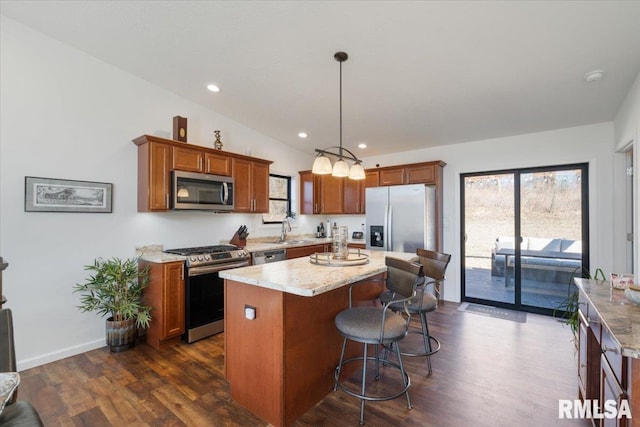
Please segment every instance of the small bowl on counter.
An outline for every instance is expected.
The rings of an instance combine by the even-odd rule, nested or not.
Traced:
[[[640,286],[638,285],[630,285],[625,289],[624,293],[627,299],[635,304],[639,304],[640,306]]]

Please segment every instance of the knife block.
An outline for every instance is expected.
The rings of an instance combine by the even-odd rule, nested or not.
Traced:
[[[230,239],[230,244],[231,244],[244,248],[246,245],[246,239],[240,239],[239,234],[237,231],[233,236],[231,240]]]

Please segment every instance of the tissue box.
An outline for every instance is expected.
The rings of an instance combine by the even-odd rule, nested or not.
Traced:
[[[629,285],[633,285],[634,281],[634,276],[631,274],[621,274],[611,273],[611,284],[613,288],[620,289],[627,289]]]

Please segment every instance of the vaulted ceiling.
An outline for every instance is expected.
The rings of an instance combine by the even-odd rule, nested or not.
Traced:
[[[640,1],[499,1],[413,2],[393,1],[1,1],[0,13],[124,70],[229,117],[264,134],[312,154],[314,148],[338,144],[339,133],[339,65],[332,56],[340,49],[350,55],[343,65],[343,145],[363,157],[405,150],[611,121],[640,70]],[[592,70],[605,70],[603,79],[589,83],[583,77]],[[207,83],[216,83],[222,90],[215,94],[206,90]],[[310,135],[305,141],[296,136],[302,129]],[[369,145],[365,151],[355,148],[361,141]]]

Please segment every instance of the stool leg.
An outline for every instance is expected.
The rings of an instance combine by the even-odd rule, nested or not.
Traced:
[[[375,348],[375,379],[377,382],[380,378],[379,367],[379,347],[376,343]]]
[[[430,357],[429,353],[431,353],[430,335],[429,334],[428,325],[425,312],[421,312],[420,315],[422,332],[425,350],[427,354],[426,359],[427,359],[428,373],[427,377],[432,375],[432,369]]]
[[[366,376],[367,354],[367,343],[364,344],[363,357],[362,380],[361,395],[365,397],[366,385]],[[364,417],[365,399],[361,397],[360,423],[360,425],[364,425]]]
[[[347,340],[348,339],[344,338],[341,353],[340,360],[338,365],[336,368],[336,372],[337,370],[335,381],[336,381],[334,385],[334,391],[337,391],[338,385],[338,383],[340,376],[343,361],[346,345]]]
[[[408,383],[408,376],[405,371],[403,365],[402,358],[400,350],[399,345],[396,344],[396,351],[398,359],[398,363],[400,367],[402,377],[404,386],[407,387]],[[411,409],[412,407],[408,390],[408,388],[405,393],[406,395],[407,401],[407,405],[408,409]]]

